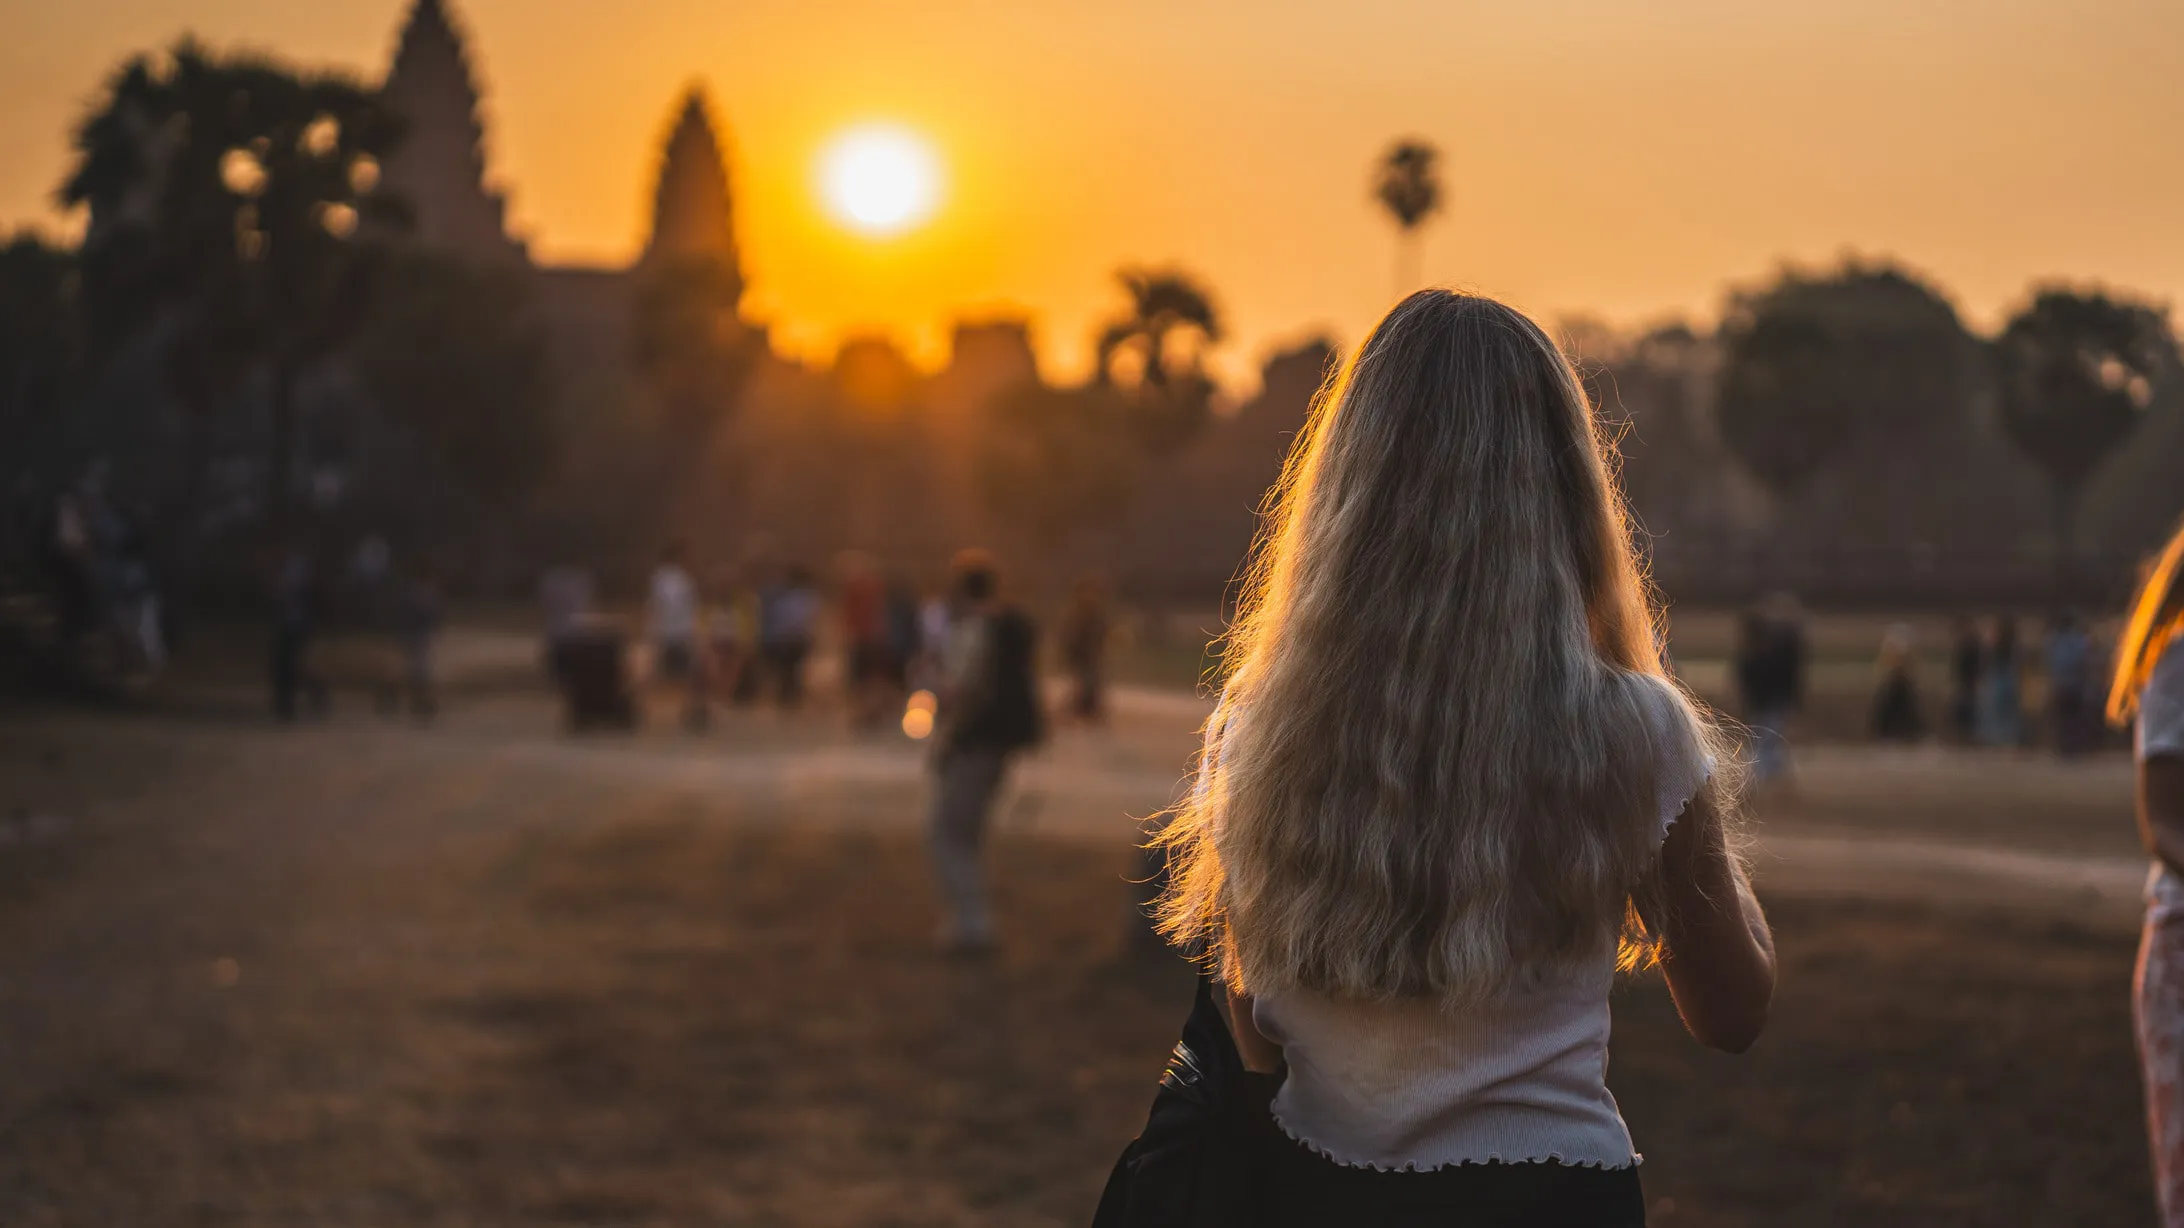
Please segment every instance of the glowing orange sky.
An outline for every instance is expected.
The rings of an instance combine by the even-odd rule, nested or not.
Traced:
[[[1249,372],[1269,347],[1321,328],[1353,340],[1391,297],[1392,238],[1365,194],[1368,165],[1391,137],[1415,132],[1443,146],[1454,200],[1426,241],[1426,276],[1502,294],[1543,315],[1590,311],[1621,323],[1715,308],[1727,283],[1760,277],[1783,259],[1822,262],[1845,250],[1897,255],[1941,280],[1976,324],[1990,324],[2035,277],[2101,280],[2168,298],[2184,292],[2184,76],[2184,5],[2170,0],[1847,0],[1805,6],[1752,0],[1379,0],[923,0],[916,4],[855,0],[454,0],[487,90],[493,175],[510,190],[513,222],[545,260],[619,262],[636,250],[655,148],[675,96],[691,78],[705,80],[727,125],[753,306],[790,350],[824,356],[844,331],[881,328],[933,363],[954,317],[1028,310],[1057,373],[1080,369],[1093,326],[1116,303],[1109,272],[1119,263],[1183,262],[1215,287],[1236,336],[1220,353],[1224,371]],[[112,62],[190,30],[222,47],[242,43],[378,75],[404,3],[295,4],[292,0],[49,0],[14,7],[0,51],[0,225],[57,222],[45,200],[65,165],[65,130]],[[840,126],[878,116],[928,131],[950,165],[947,205],[922,233],[886,243],[852,238],[827,219],[810,190],[814,151]]]

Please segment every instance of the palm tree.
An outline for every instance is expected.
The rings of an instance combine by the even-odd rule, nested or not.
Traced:
[[[1222,339],[1222,328],[1208,292],[1187,273],[1173,268],[1164,270],[1120,269],[1116,277],[1131,299],[1130,312],[1103,331],[1098,346],[1098,379],[1112,384],[1116,358],[1135,348],[1143,360],[1141,384],[1162,389],[1178,376],[1194,373],[1200,368],[1195,354],[1181,372],[1173,368],[1170,359],[1170,341],[1180,333],[1195,332],[1207,346]]]
[[[2179,353],[2163,312],[2150,306],[2101,294],[2050,288],[2039,290],[2030,304],[2012,318],[1992,344],[2001,420],[2007,434],[2049,476],[2055,538],[2055,583],[2060,597],[2068,588],[2076,512],[2085,487],[2102,462],[2137,428],[2159,387],[2177,371]]]
[[[1118,359],[1133,353],[1141,364],[1135,394],[1129,403],[1135,412],[1139,434],[1148,447],[1163,449],[1179,445],[1201,426],[1210,412],[1213,383],[1203,374],[1202,351],[1222,340],[1223,328],[1209,292],[1187,273],[1173,268],[1157,270],[1123,269],[1116,276],[1131,300],[1127,314],[1103,329],[1096,346],[1095,383],[1107,387],[1117,383]],[[1181,338],[1195,338],[1198,346],[1178,360],[1176,346]]]
[[[1375,168],[1374,196],[1396,223],[1399,235],[1395,272],[1397,298],[1404,296],[1423,279],[1421,227],[1441,206],[1443,195],[1437,169],[1438,149],[1421,138],[1404,138],[1393,143]]]
[[[400,207],[374,192],[376,165],[397,138],[398,126],[371,89],[336,74],[298,74],[273,61],[247,55],[217,58],[185,38],[158,63],[141,56],[124,63],[75,135],[77,162],[58,193],[63,204],[90,208],[83,258],[94,335],[110,346],[160,336],[170,389],[193,421],[192,470],[201,466],[207,422],[254,366],[269,370],[272,416],[264,498],[276,532],[284,529],[295,459],[297,385],[359,324],[372,255],[356,238],[363,215],[398,222]],[[193,499],[197,475],[185,471],[185,489]]]

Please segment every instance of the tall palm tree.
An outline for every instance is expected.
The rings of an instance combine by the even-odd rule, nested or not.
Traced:
[[[1422,225],[1440,208],[1444,197],[1437,169],[1439,153],[1435,146],[1419,138],[1404,138],[1393,143],[1375,167],[1374,196],[1396,223],[1399,236],[1395,270],[1396,298],[1405,295],[1422,280]]]
[[[1223,339],[1222,324],[1209,292],[1189,274],[1174,268],[1155,270],[1125,268],[1116,275],[1131,302],[1127,313],[1103,329],[1096,346],[1095,382],[1103,387],[1116,384],[1120,358],[1133,352],[1142,364],[1135,395],[1128,401],[1140,439],[1151,449],[1173,448],[1191,436],[1209,415],[1213,385],[1203,372],[1202,351]],[[1182,338],[1196,338],[1197,347],[1178,360],[1176,345]]]
[[[1173,268],[1160,270],[1122,269],[1116,276],[1131,300],[1128,314],[1109,325],[1099,338],[1097,376],[1103,382],[1113,383],[1115,362],[1121,355],[1135,349],[1143,361],[1142,385],[1157,389],[1166,387],[1176,378],[1197,372],[1199,362],[1194,355],[1185,369],[1175,369],[1170,358],[1171,341],[1180,333],[1195,332],[1206,345],[1222,339],[1222,327],[1208,292],[1187,273]]]

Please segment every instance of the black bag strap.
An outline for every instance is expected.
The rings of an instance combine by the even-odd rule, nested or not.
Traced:
[[[1271,1080],[1247,1073],[1228,1025],[1216,1004],[1214,980],[1201,974],[1191,1010],[1161,1076],[1144,1129],[1125,1150],[1111,1174],[1094,1219],[1094,1228],[1221,1228],[1255,1222],[1250,1203],[1255,1145],[1263,1131]]]

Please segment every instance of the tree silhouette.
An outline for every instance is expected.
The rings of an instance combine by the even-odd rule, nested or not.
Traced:
[[[2178,367],[2178,349],[2162,310],[2098,292],[2080,293],[2053,287],[2039,290],[2031,303],[2010,320],[1991,346],[2002,426],[2019,448],[2045,472],[2051,484],[2057,591],[2066,590],[2075,542],[2075,515],[2085,487],[2100,465],[2137,427],[2160,386]]]
[[[103,101],[79,125],[74,134],[76,164],[57,194],[64,206],[88,206],[90,220],[80,252],[86,341],[94,358],[107,359],[148,337],[155,338],[166,395],[181,410],[183,455],[173,518],[187,536],[196,524],[215,417],[236,393],[252,363],[255,341],[236,230],[237,199],[221,176],[224,157],[251,141],[244,118],[228,105],[232,82],[202,52],[186,41],[176,47],[162,72],[143,56],[128,60],[110,76]]]
[[[1431,144],[1419,138],[1405,138],[1392,143],[1375,168],[1373,191],[1375,199],[1387,210],[1399,230],[1395,276],[1395,297],[1401,298],[1422,281],[1422,226],[1441,206],[1443,193],[1437,170],[1438,150]]]
[[[78,324],[76,263],[72,254],[26,232],[0,243],[0,450],[20,459],[31,453],[34,439],[50,428],[52,416],[68,394],[78,374],[82,339]]]
[[[1135,386],[1126,403],[1133,433],[1150,449],[1163,450],[1178,446],[1197,432],[1209,417],[1213,385],[1203,372],[1203,351],[1223,338],[1222,326],[1210,295],[1190,274],[1174,268],[1157,270],[1123,269],[1116,276],[1131,300],[1127,314],[1102,330],[1096,345],[1095,383],[1114,388],[1126,383],[1125,360],[1135,360]]]
[[[269,59],[246,55],[218,58],[185,38],[157,63],[141,56],[124,63],[75,133],[76,163],[59,193],[63,203],[91,210],[83,252],[94,337],[118,345],[162,329],[169,392],[186,406],[199,455],[186,469],[185,485],[194,492],[209,419],[253,366],[268,370],[272,422],[266,457],[265,503],[276,534],[284,531],[295,470],[297,384],[339,346],[359,323],[372,258],[355,234],[365,218],[397,222],[400,206],[374,193],[378,163],[397,138],[398,126],[369,89],[338,74],[298,74]]]
[[[1949,303],[1930,287],[1898,269],[1850,264],[1824,277],[1787,273],[1763,290],[1734,297],[1720,331],[1724,351],[1715,407],[1724,440],[1743,464],[1781,500],[1789,501],[1863,432],[1915,435],[1961,419],[1968,407],[1973,344]]]

